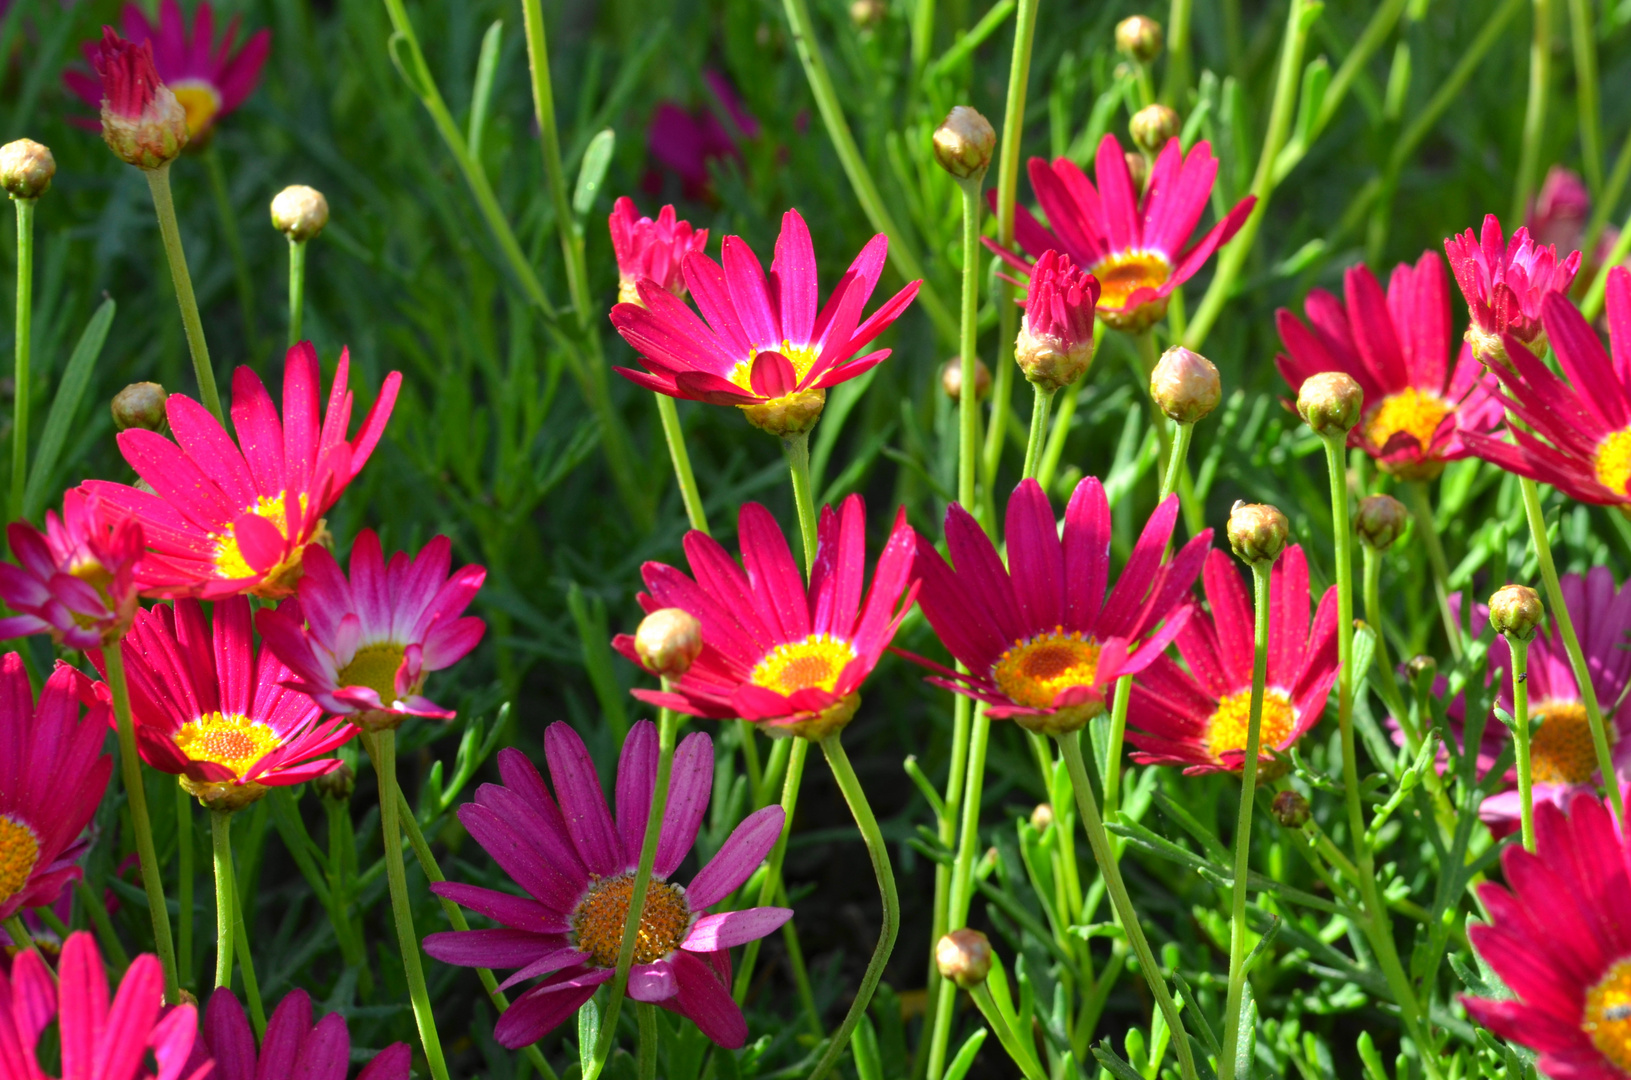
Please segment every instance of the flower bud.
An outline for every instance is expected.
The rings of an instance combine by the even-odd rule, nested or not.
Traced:
[[[343,802],[350,799],[355,787],[356,778],[354,769],[347,763],[342,761],[339,767],[312,780],[312,785],[318,794],[325,798]]]
[[[1526,643],[1533,637],[1544,615],[1544,610],[1538,593],[1530,587],[1509,584],[1496,591],[1489,601],[1490,623],[1495,630],[1513,640]]]
[[[275,228],[293,242],[299,243],[308,241],[319,235],[329,220],[329,207],[322,193],[307,185],[292,185],[284,188],[271,202],[271,220]]]
[[[1147,64],[1158,58],[1163,46],[1163,32],[1161,24],[1147,16],[1135,15],[1122,20],[1116,27],[1115,36],[1117,50],[1123,55],[1140,63]]]
[[[941,976],[965,990],[978,986],[986,980],[992,964],[992,952],[989,940],[982,932],[968,928],[962,928],[951,932],[940,938],[935,950],[937,966]]]
[[[1413,682],[1420,683],[1424,677],[1430,681],[1436,673],[1436,660],[1430,656],[1424,654],[1418,655],[1407,662],[1406,669]]]
[[[1055,819],[1053,810],[1050,804],[1045,802],[1039,804],[1034,808],[1030,817],[1030,823],[1037,831],[1044,831],[1052,825]]]
[[[1307,823],[1311,815],[1309,803],[1305,797],[1295,790],[1288,789],[1278,793],[1272,802],[1271,811],[1276,820],[1284,827],[1296,829]]]
[[[1129,129],[1133,142],[1149,155],[1157,154],[1172,138],[1177,137],[1181,130],[1181,121],[1177,112],[1168,106],[1157,103],[1141,108],[1130,120]]]
[[[642,620],[634,639],[634,649],[648,671],[666,678],[677,678],[685,674],[700,654],[703,644],[701,623],[694,615],[680,608],[664,608],[650,613]]]
[[[91,47],[91,61],[102,83],[101,117],[104,141],[126,163],[148,170],[159,169],[177,157],[189,140],[185,109],[159,77],[154,64],[151,40],[137,45],[121,38],[111,27],[104,27],[102,40]]]
[[[1142,152],[1135,151],[1128,151],[1124,155],[1127,166],[1129,177],[1135,193],[1141,196],[1147,187],[1149,175],[1149,161]]]
[[[955,106],[935,132],[933,138],[935,156],[940,165],[955,177],[965,179],[983,176],[989,165],[996,143],[995,133],[990,123],[978,111],[966,106]]]
[[[853,0],[850,6],[850,15],[853,25],[860,30],[869,30],[882,21],[887,13],[887,5],[884,0]]]
[[[944,391],[953,402],[960,401],[962,382],[962,359],[954,356],[944,364],[941,370],[941,384]],[[975,364],[975,380],[976,400],[983,400],[989,393],[991,382],[991,373],[989,367],[981,360],[977,358]]]
[[[25,137],[0,146],[0,184],[13,199],[36,199],[48,190],[56,170],[55,159],[48,147]]]
[[[1253,504],[1237,501],[1232,509],[1227,526],[1227,534],[1234,553],[1249,564],[1272,563],[1286,547],[1289,540],[1289,522],[1283,513],[1273,506],[1265,504]]]
[[[1355,529],[1362,542],[1372,549],[1378,551],[1386,550],[1403,534],[1409,523],[1409,516],[1403,504],[1390,495],[1376,494],[1364,498],[1359,502],[1355,518]]]
[[[1363,407],[1363,392],[1356,380],[1344,372],[1323,372],[1306,378],[1298,394],[1297,410],[1306,423],[1318,434],[1324,435],[1331,432],[1346,434],[1358,423]]]
[[[1015,358],[1028,381],[1053,392],[1077,382],[1088,371],[1094,352],[1093,317],[1100,290],[1098,281],[1090,274],[1074,267],[1069,257],[1052,250],[1046,251],[1031,269],[1025,313],[1015,347]]]
[[[1205,357],[1183,346],[1174,346],[1164,353],[1153,370],[1150,383],[1151,397],[1167,417],[1181,424],[1193,424],[1213,411],[1221,399],[1221,383],[1217,368]]]
[[[117,431],[136,428],[152,431],[162,431],[167,421],[166,406],[167,396],[163,386],[154,382],[136,382],[128,385],[113,397],[111,405],[112,417]]]

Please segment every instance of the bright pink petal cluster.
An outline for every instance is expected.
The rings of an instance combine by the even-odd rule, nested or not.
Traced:
[[[631,198],[618,198],[608,220],[610,235],[619,272],[619,301],[638,303],[639,299],[638,282],[646,278],[677,297],[683,297],[686,288],[680,264],[688,254],[703,252],[708,236],[708,229],[694,230],[688,221],[678,220],[673,205],[664,205],[656,220],[641,215]]]
[[[0,640],[35,633],[49,633],[56,642],[73,649],[92,649],[115,641],[126,632],[138,606],[135,572],[143,550],[143,528],[137,520],[122,517],[112,521],[78,490],[65,492],[62,516],[48,510],[44,534],[25,522],[14,522],[6,529],[16,564],[0,563],[0,599],[17,614],[0,620]]]
[[[592,760],[580,737],[565,723],[555,723],[545,732],[545,750],[555,793],[553,798],[532,762],[512,748],[498,754],[502,784],[485,784],[459,811],[460,822],[527,895],[523,896],[452,882],[433,884],[433,892],[498,922],[503,928],[435,933],[423,940],[426,953],[449,964],[516,970],[503,987],[544,976],[499,1018],[493,1036],[506,1048],[529,1046],[566,1020],[614,974],[653,795],[658,757],[656,727],[647,720],[634,725],[623,745],[616,778],[616,814],[609,813]],[[774,845],[783,827],[784,811],[771,805],[748,816],[686,887],[669,881],[692,847],[709,803],[714,766],[711,739],[701,732],[685,737],[674,753],[669,792],[627,994],[636,1001],[653,1003],[692,1020],[715,1044],[732,1049],[744,1046],[749,1028],[731,993],[729,948],[767,936],[792,917],[791,909],[769,907],[705,914],[747,880]]]
[[[95,72],[95,79],[86,78],[87,101],[125,120],[138,120],[149,114],[165,84],[156,67],[151,42],[126,40],[110,27],[104,27],[102,38],[84,44],[85,53]]]
[[[1015,359],[1029,381],[1054,391],[1074,383],[1085,374],[1092,360],[1094,340],[1093,318],[1101,287],[1094,277],[1071,264],[1070,257],[1049,249],[1032,268],[1027,290],[1024,318],[1015,347]]]
[[[200,1034],[194,1047],[192,1067],[213,1059],[215,1065],[209,1080],[347,1080],[351,1058],[351,1041],[345,1018],[339,1013],[328,1014],[314,1025],[311,999],[304,990],[293,990],[282,999],[268,1021],[259,1049],[242,1006],[229,988],[217,988],[208,1001]],[[399,1041],[378,1052],[357,1076],[357,1080],[409,1080],[413,1052],[407,1044]]]
[[[1496,364],[1510,354],[1502,342],[1503,335],[1511,335],[1531,351],[1541,331],[1542,302],[1549,294],[1569,292],[1582,258],[1577,250],[1560,260],[1555,246],[1535,244],[1526,227],[1519,227],[1506,243],[1499,220],[1493,214],[1485,216],[1480,237],[1472,229],[1444,241],[1453,274],[1472,314],[1466,337],[1482,360]]]

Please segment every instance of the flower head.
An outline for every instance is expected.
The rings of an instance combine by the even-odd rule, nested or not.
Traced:
[[[898,514],[863,605],[865,566],[865,507],[859,495],[851,495],[837,513],[825,506],[818,522],[818,551],[808,588],[775,519],[760,504],[748,503],[740,511],[738,528],[744,566],[739,566],[718,542],[696,530],[685,536],[685,549],[694,578],[672,567],[650,561],[642,570],[649,593],[638,598],[648,612],[670,606],[688,611],[701,622],[703,647],[696,661],[668,692],[633,691],[640,699],[696,716],[746,719],[772,733],[819,738],[849,722],[858,706],[860,685],[874,668],[915,597],[916,583],[910,584],[914,533]],[[622,634],[612,644],[627,657],[637,659],[633,640]]]
[[[1113,328],[1130,331],[1144,330],[1163,316],[1171,292],[1197,273],[1218,247],[1236,234],[1255,204],[1255,197],[1247,196],[1194,245],[1184,248],[1208,203],[1218,165],[1206,141],[1198,142],[1186,157],[1176,139],[1167,142],[1155,162],[1141,198],[1116,136],[1106,134],[1098,147],[1095,164],[1096,188],[1075,164],[1061,156],[1050,165],[1042,158],[1031,158],[1029,170],[1033,188],[1051,229],[1021,207],[1017,210],[1016,237],[1021,247],[1034,258],[1053,248],[1067,254],[1099,282],[1098,315]],[[1021,272],[1031,272],[1026,258],[986,240],[986,244]]]
[[[5,747],[4,783],[0,783],[0,919],[7,919],[22,909],[50,905],[82,872],[76,864],[89,842],[79,842],[105,792],[113,760],[100,752],[107,731],[108,709],[97,701],[86,677],[60,661],[42,688],[37,707],[21,657],[13,651],[0,660],[0,745]],[[81,719],[81,705],[89,705],[89,714]]]
[[[1208,554],[1203,577],[1210,615],[1190,618],[1175,640],[1185,667],[1165,655],[1155,658],[1134,682],[1130,702],[1128,738],[1137,749],[1132,758],[1142,764],[1182,765],[1189,774],[1244,768],[1253,677],[1254,627],[1251,596],[1239,572],[1220,550]],[[1326,590],[1310,623],[1310,592],[1307,562],[1300,546],[1287,547],[1271,570],[1268,669],[1260,725],[1260,767],[1269,768],[1275,762],[1270,751],[1287,751],[1318,721],[1338,671],[1336,587]]]
[[[642,279],[649,279],[676,297],[684,297],[686,287],[680,266],[687,255],[702,252],[706,246],[708,229],[695,230],[688,221],[678,220],[673,205],[664,205],[656,220],[641,216],[632,199],[625,196],[617,200],[607,222],[619,272],[619,302],[639,303],[638,283]]]
[[[1548,171],[1537,197],[1531,200],[1524,222],[1534,244],[1550,246],[1566,251],[1578,249],[1591,216],[1592,202],[1589,189],[1580,175],[1561,165],[1553,165]]]
[[[462,615],[486,578],[481,566],[465,566],[450,575],[451,543],[446,536],[435,536],[415,558],[399,551],[386,564],[377,534],[363,529],[352,547],[349,581],[327,550],[315,547],[307,556],[307,573],[299,584],[298,600],[258,612],[257,624],[268,646],[299,678],[292,685],[313,697],[326,711],[345,716],[364,728],[394,728],[410,715],[448,719],[456,715],[420,694],[427,674],[458,662],[478,644],[486,626],[480,618]]]
[[[635,383],[669,396],[740,407],[755,425],[778,436],[807,432],[820,416],[827,388],[858,376],[888,357],[887,348],[855,358],[855,354],[890,326],[915,297],[920,282],[912,282],[863,321],[860,317],[884,267],[888,240],[880,233],[857,256],[818,314],[817,264],[809,231],[797,210],[788,210],[784,217],[768,279],[756,255],[740,237],[726,236],[722,246],[723,267],[699,252],[688,255],[682,261],[684,279],[706,322],[681,301],[649,280],[638,283],[641,304],[619,303],[610,316],[619,333],[639,352],[645,372],[619,368],[618,372]]]
[[[288,993],[273,1011],[259,1049],[242,1006],[229,988],[216,988],[206,1008],[191,1064],[213,1059],[217,1066],[211,1080],[254,1080],[257,1076],[271,1080],[298,1076],[305,1080],[346,1080],[351,1058],[351,1041],[345,1018],[337,1012],[325,1016],[314,1025],[311,998],[300,988]],[[357,1080],[408,1080],[413,1056],[409,1045],[399,1041],[378,1052],[358,1075]]]
[[[433,892],[501,923],[504,928],[434,933],[423,941],[428,955],[451,964],[517,970],[502,986],[544,976],[499,1018],[493,1036],[510,1049],[530,1045],[568,1018],[614,973],[655,785],[658,751],[654,724],[636,723],[623,745],[616,778],[616,814],[609,813],[593,763],[580,737],[565,723],[555,723],[545,732],[545,751],[554,788],[553,798],[536,769],[521,752],[507,748],[497,756],[503,784],[486,784],[458,811],[462,825],[524,891],[526,897],[453,882],[432,884]],[[659,1005],[693,1021],[715,1044],[734,1049],[746,1043],[747,1023],[731,996],[729,949],[774,932],[793,915],[789,909],[771,907],[704,914],[747,880],[776,842],[785,819],[781,807],[769,806],[748,816],[687,886],[670,880],[690,850],[709,804],[713,772],[713,747],[707,734],[695,733],[682,740],[674,754],[669,793],[628,987],[630,998]]]
[[[1315,374],[1340,371],[1352,377],[1363,390],[1364,410],[1349,436],[1348,445],[1364,450],[1385,471],[1407,480],[1436,478],[1447,462],[1468,456],[1465,432],[1490,432],[1499,422],[1503,411],[1494,396],[1495,384],[1473,357],[1471,347],[1464,347],[1452,368],[1449,362],[1452,344],[1448,285],[1439,256],[1427,251],[1415,265],[1401,264],[1393,270],[1385,295],[1375,276],[1362,263],[1347,270],[1341,299],[1323,290],[1312,291],[1305,304],[1307,323],[1286,309],[1277,311],[1278,330],[1287,351],[1276,356],[1276,364],[1295,394]]]
[[[923,580],[918,602],[937,636],[968,673],[957,673],[919,657],[911,658],[938,671],[933,683],[988,703],[987,713],[994,718],[1012,718],[1029,730],[1053,734],[1076,730],[1104,710],[1106,690],[1118,676],[1140,672],[1171,643],[1191,614],[1185,596],[1201,568],[1212,533],[1207,529],[1183,547],[1169,563],[1163,556],[1179,512],[1176,498],[1169,497],[1149,519],[1120,577],[1108,594],[1111,517],[1103,486],[1096,477],[1079,482],[1067,507],[1062,538],[1047,497],[1034,479],[1018,485],[1006,510],[1007,569],[988,536],[970,514],[956,503],[947,510],[946,536],[955,571],[924,537],[918,537],[916,571]]]
[[[179,776],[182,787],[212,808],[234,810],[260,799],[266,787],[300,784],[340,766],[339,759],[324,757],[357,733],[343,717],[319,723],[322,711],[310,697],[284,686],[293,673],[264,646],[257,651],[252,640],[250,606],[246,597],[233,597],[215,603],[212,622],[206,620],[199,601],[186,599],[141,613],[120,647],[127,671],[138,748],[144,761],[160,771]],[[94,652],[92,660],[105,673],[105,657]]]
[[[329,222],[329,207],[325,196],[318,190],[306,185],[290,185],[281,190],[270,203],[270,215],[273,226],[293,243],[306,243],[318,236]]]
[[[323,516],[367,461],[385,428],[400,386],[400,373],[391,372],[355,438],[346,440],[354,397],[347,387],[350,357],[342,351],[325,412],[319,413],[320,368],[315,348],[307,341],[288,350],[284,379],[284,411],[281,419],[261,380],[246,366],[234,374],[231,414],[239,445],[199,403],[179,394],[169,397],[167,411],[175,443],[154,432],[130,428],[118,434],[119,448],[127,461],[152,491],[105,481],[85,481],[81,490],[100,499],[109,514],[134,516],[143,523],[148,552],[136,568],[137,583],[147,595],[216,598],[247,593],[274,599],[292,593],[309,544],[324,533]]]
[[[189,140],[185,108],[156,72],[150,42],[133,43],[122,38],[110,27],[103,27],[103,38],[85,47],[95,73],[95,80],[85,77],[92,87],[88,100],[101,106],[101,131],[108,146],[124,162],[149,170],[160,168],[178,156]]]
[[[72,489],[65,493],[62,516],[48,510],[44,534],[25,521],[8,525],[8,540],[18,564],[0,563],[0,596],[16,615],[0,620],[0,639],[42,632],[68,648],[87,649],[115,641],[126,632],[138,606],[135,576],[144,543],[141,523],[128,518],[108,522],[95,501]]]
[[[0,146],[0,185],[12,199],[35,200],[48,191],[56,170],[55,158],[49,148],[31,139],[21,138]]]
[[[1486,214],[1480,236],[1476,237],[1472,229],[1444,241],[1454,276],[1469,307],[1471,322],[1465,336],[1480,360],[1497,367],[1512,354],[1502,339],[1506,334],[1518,340],[1526,351],[1544,351],[1540,344],[1542,302],[1548,294],[1569,292],[1582,258],[1577,250],[1560,260],[1555,247],[1534,243],[1527,228],[1519,227],[1507,244],[1497,217]]]
[[[761,129],[758,120],[749,113],[730,81],[717,70],[704,70],[703,79],[712,100],[698,108],[689,110],[671,101],[660,102],[654,112],[647,133],[647,149],[656,164],[678,175],[685,197],[694,199],[712,197],[712,162],[741,157],[737,138],[757,139]],[[644,186],[655,193],[662,188],[661,176],[654,171],[648,176]]]
[[[1079,380],[1087,371],[1094,353],[1093,315],[1101,289],[1095,277],[1073,266],[1070,257],[1049,249],[1031,269],[1025,311],[1015,350],[1015,358],[1028,380],[1046,389],[1058,390]]]

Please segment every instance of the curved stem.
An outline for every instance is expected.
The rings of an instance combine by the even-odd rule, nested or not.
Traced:
[[[1516,764],[1521,814],[1521,835],[1524,849],[1532,853],[1536,850],[1533,814],[1530,725],[1528,716],[1527,665],[1528,642],[1509,635],[1507,641],[1512,658],[1513,730],[1516,747]]]
[[[1445,554],[1438,534],[1436,520],[1425,482],[1413,481],[1405,485],[1408,492],[1410,512],[1416,523],[1418,536],[1427,553],[1433,577],[1436,598],[1452,657],[1460,660],[1464,650],[1461,629],[1449,604],[1449,570]]]
[[[14,422],[12,434],[12,469],[8,516],[14,521],[23,517],[23,499],[26,486],[30,395],[31,328],[34,254],[33,228],[36,199],[14,198],[17,228],[17,268],[15,324]]]
[[[862,788],[842,747],[839,732],[822,739],[821,746],[834,777],[851,811],[866,847],[882,896],[883,922],[878,941],[851,1006],[825,1052],[809,1075],[808,1080],[820,1080],[833,1069],[848,1043],[851,1034],[863,1016],[880,980],[898,935],[900,916],[899,901],[887,845]]]
[[[217,938],[214,986],[218,988],[231,988],[234,951],[235,921],[233,917],[233,870],[230,846],[230,827],[231,815],[229,811],[212,810],[210,814],[216,901]]]
[[[1039,384],[1033,384],[1034,395],[1033,410],[1027,444],[1023,475],[1027,479],[1034,478],[1040,464],[1046,436],[1048,415],[1053,398],[1057,391],[1045,388]]]
[[[1552,0],[1532,0],[1533,21],[1528,94],[1511,221],[1522,221],[1534,191],[1551,82]]]
[[[176,217],[169,176],[170,164],[166,164],[157,169],[144,170],[150,189],[183,323],[184,330],[200,392],[200,401],[219,422],[225,423],[215,379]]]
[[[683,430],[674,399],[664,394],[654,393],[666,443],[668,448],[690,527],[705,534],[710,533],[703,502],[698,489],[690,460]]]
[[[289,321],[287,345],[291,347],[300,341],[303,330],[303,300],[307,245],[307,241],[298,241],[291,239],[289,243],[289,266],[288,299]]]

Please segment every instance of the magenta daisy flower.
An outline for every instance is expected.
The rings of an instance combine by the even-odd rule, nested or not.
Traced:
[[[0,563],[0,599],[18,615],[0,619],[0,640],[35,633],[49,633],[56,642],[71,649],[92,649],[115,641],[126,632],[139,604],[134,573],[144,545],[141,523],[129,518],[107,523],[94,502],[76,490],[65,492],[62,517],[48,510],[44,535],[24,521],[8,525],[8,540],[18,564]]]
[[[97,701],[86,676],[60,661],[46,682],[36,705],[22,658],[13,651],[0,660],[0,919],[7,919],[22,909],[46,906],[56,901],[63,888],[83,875],[76,863],[89,843],[80,839],[99,805],[112,770],[112,758],[100,753],[110,719],[109,709]],[[81,718],[81,704],[90,706],[89,714]]]
[[[1305,302],[1309,326],[1285,308],[1276,312],[1279,334],[1288,352],[1276,355],[1276,364],[1295,395],[1310,375],[1338,370],[1353,377],[1364,391],[1365,410],[1348,443],[1368,453],[1384,471],[1406,480],[1428,480],[1440,475],[1446,462],[1469,456],[1462,431],[1491,432],[1499,423],[1504,412],[1495,397],[1496,381],[1484,371],[1467,345],[1450,367],[1452,338],[1448,284],[1439,256],[1427,251],[1413,267],[1402,263],[1393,270],[1385,296],[1373,273],[1361,263],[1345,272],[1345,302],[1324,290],[1314,290]]]
[[[917,584],[910,583],[914,534],[901,511],[879,560],[864,604],[865,508],[860,495],[851,495],[837,513],[825,506],[819,518],[816,562],[808,588],[777,523],[765,508],[752,502],[741,507],[738,525],[743,567],[714,539],[696,530],[685,536],[684,547],[695,579],[672,567],[650,561],[641,569],[649,592],[638,597],[645,611],[679,607],[702,624],[703,652],[668,691],[634,690],[640,699],[694,716],[744,719],[761,725],[767,733],[819,739],[849,723],[859,705],[859,688],[880,658],[914,599]],[[625,656],[639,664],[632,637],[620,634],[613,644]]]
[[[299,584],[298,601],[259,611],[256,622],[268,646],[299,678],[293,685],[316,700],[326,711],[347,717],[368,730],[397,727],[409,714],[450,720],[455,714],[420,694],[427,674],[450,666],[472,651],[486,628],[481,618],[461,615],[484,583],[485,569],[468,565],[449,575],[452,545],[446,536],[435,536],[414,559],[400,551],[386,564],[377,534],[363,529],[352,547],[349,581],[326,549],[315,548],[307,555],[306,574]]]
[[[1214,549],[1207,556],[1202,578],[1211,615],[1191,617],[1175,638],[1187,670],[1165,655],[1156,657],[1133,683],[1127,738],[1139,750],[1131,756],[1138,763],[1183,766],[1187,774],[1242,770],[1249,722],[1255,635],[1251,593],[1228,555]],[[1271,570],[1268,669],[1260,731],[1260,779],[1275,761],[1269,750],[1288,751],[1320,718],[1338,670],[1336,642],[1336,595],[1334,586],[1326,591],[1310,624],[1310,590],[1307,563],[1300,545],[1287,548]]]
[[[1461,1000],[1472,1018],[1501,1037],[1539,1052],[1538,1070],[1546,1076],[1574,1080],[1620,1080],[1631,1075],[1631,874],[1627,862],[1626,841],[1599,798],[1581,794],[1562,808],[1544,802],[1535,806],[1536,853],[1509,844],[1501,855],[1507,887],[1486,883],[1478,889],[1491,921],[1469,926],[1468,935],[1475,950],[1513,993],[1503,1000],[1464,996]]]
[[[100,952],[89,932],[70,934],[54,975],[34,951],[18,954],[9,977],[0,973],[0,1076],[44,1080],[50,1076],[39,1057],[42,1032],[55,1020],[59,1036],[49,1040],[50,1056],[60,1059],[60,1080],[201,1080],[211,1072],[209,1063],[192,1068],[189,1059],[197,1034],[197,1012],[189,1003],[166,1009],[163,1002],[164,977],[159,960],[149,953],[137,957],[126,971],[110,1004],[108,978]],[[156,1066],[156,1073],[146,1070],[149,1058]]]
[[[1164,315],[1171,292],[1193,276],[1222,244],[1234,237],[1255,205],[1255,196],[1247,196],[1195,244],[1185,248],[1210,199],[1217,166],[1207,141],[1198,142],[1186,156],[1174,137],[1159,154],[1141,199],[1131,175],[1122,149],[1114,134],[1106,134],[1098,146],[1095,163],[1096,186],[1067,158],[1029,160],[1029,172],[1033,188],[1050,230],[1022,207],[1016,208],[1016,240],[1033,259],[1050,249],[1060,250],[1097,279],[1101,289],[1097,302],[1098,316],[1113,328],[1134,332],[1146,329]],[[986,245],[1023,273],[1030,273],[1029,260],[986,239]]]
[[[179,776],[183,788],[214,809],[238,809],[262,797],[266,787],[299,784],[339,767],[339,759],[324,757],[357,733],[344,717],[320,723],[321,709],[312,699],[284,685],[293,675],[270,651],[253,647],[249,599],[235,596],[215,603],[211,625],[197,600],[183,600],[140,613],[121,646],[127,671],[138,750],[143,760],[160,771]],[[97,651],[91,659],[105,676],[105,658]]]
[[[888,357],[889,349],[855,355],[892,324],[916,296],[920,281],[909,284],[863,321],[861,314],[877,283],[886,259],[888,239],[880,233],[865,246],[818,313],[819,282],[813,245],[805,222],[795,209],[784,215],[768,279],[756,255],[740,237],[726,236],[722,248],[723,267],[698,251],[682,259],[683,278],[703,318],[655,282],[638,282],[639,303],[620,303],[611,310],[611,321],[638,354],[646,372],[615,369],[631,381],[668,396],[741,407],[751,422],[772,434],[790,435],[808,431],[819,417],[828,388],[858,376]]]
[[[609,812],[592,761],[580,737],[566,723],[554,723],[545,732],[545,751],[555,792],[553,799],[533,764],[513,748],[499,753],[502,785],[486,784],[459,811],[460,822],[528,896],[524,897],[453,882],[432,884],[433,892],[501,923],[503,928],[435,933],[423,940],[426,953],[449,964],[516,970],[503,986],[544,976],[499,1018],[493,1035],[510,1049],[529,1045],[566,1020],[614,974],[655,783],[658,750],[655,726],[644,720],[633,727],[623,746],[616,776],[616,816]],[[779,837],[785,815],[774,805],[749,815],[686,887],[670,880],[690,850],[709,804],[713,772],[712,744],[706,733],[687,735],[674,753],[669,794],[628,988],[631,999],[656,1004],[691,1020],[714,1042],[731,1050],[745,1044],[748,1025],[731,995],[729,948],[769,935],[792,916],[790,909],[770,907],[705,914],[707,908],[725,899],[749,878]]]
[[[1542,306],[1545,297],[1553,293],[1567,294],[1578,271],[1582,255],[1576,250],[1560,261],[1555,247],[1534,243],[1527,228],[1519,227],[1505,244],[1499,220],[1492,213],[1484,218],[1481,236],[1475,237],[1472,229],[1444,241],[1454,277],[1469,307],[1471,321],[1465,336],[1481,360],[1494,366],[1511,354],[1502,337],[1510,334],[1531,353],[1544,353],[1544,341],[1540,339]]]
[[[325,534],[323,516],[368,460],[385,428],[400,385],[400,373],[390,373],[355,439],[346,440],[354,397],[347,387],[350,356],[342,350],[325,412],[319,413],[320,366],[315,348],[305,341],[288,350],[284,381],[284,408],[282,420],[260,379],[246,366],[234,373],[231,414],[239,445],[199,403],[178,393],[167,400],[167,416],[176,441],[134,427],[117,435],[121,454],[152,491],[106,481],[86,480],[81,490],[101,500],[107,512],[131,514],[142,523],[149,551],[136,568],[137,583],[147,595],[212,599],[245,593],[273,599],[292,593],[308,543]]]
[[[1100,480],[1088,476],[1078,484],[1066,509],[1062,538],[1049,500],[1035,480],[1023,480],[1008,501],[1005,530],[1009,564],[1006,568],[990,538],[968,512],[955,503],[947,511],[945,532],[955,571],[925,538],[917,537],[916,573],[923,578],[919,604],[937,636],[968,673],[958,673],[920,657],[911,658],[939,672],[930,682],[987,703],[990,717],[1013,719],[1028,730],[1055,735],[1078,729],[1105,709],[1105,694],[1116,678],[1142,671],[1179,635],[1192,611],[1186,597],[1204,561],[1212,531],[1203,531],[1168,561],[1163,558],[1179,512],[1176,496],[1167,498],[1151,517],[1108,597],[1111,512]]]
[[[704,251],[708,235],[708,229],[694,230],[689,222],[677,219],[673,205],[664,205],[656,220],[641,216],[632,199],[625,196],[618,199],[607,221],[619,273],[619,302],[639,303],[638,281],[649,279],[673,295],[683,298],[686,288],[680,264],[687,255]]]
[[[215,1068],[209,1080],[277,1080],[299,1076],[303,1080],[346,1080],[351,1059],[351,1040],[344,1016],[333,1012],[314,1024],[310,996],[298,988],[285,996],[270,1017],[259,1049],[241,1004],[229,988],[216,988],[209,1000],[190,1066],[213,1058]],[[399,1041],[378,1052],[357,1076],[357,1080],[408,1080],[413,1056],[409,1045]]]
[[[1027,290],[1025,312],[1015,347],[1015,358],[1029,382],[1053,392],[1075,382],[1085,374],[1094,355],[1094,312],[1101,288],[1095,278],[1072,265],[1070,258],[1051,249],[1043,253],[1032,268]]]

